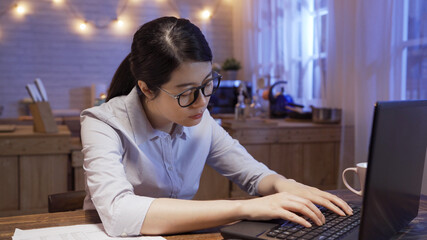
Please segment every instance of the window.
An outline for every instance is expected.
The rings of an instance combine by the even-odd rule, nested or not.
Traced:
[[[326,77],[327,60],[327,19],[328,15],[327,0],[299,0],[295,2],[296,15],[294,19],[293,35],[297,37],[296,41],[299,45],[293,53],[293,63],[292,68],[298,80],[296,88],[296,97],[299,99],[304,99],[310,102],[321,99]]]
[[[406,91],[405,92],[406,99],[427,99],[427,1],[423,0],[406,0],[404,6],[404,18],[403,41],[402,65],[403,77],[406,81],[405,86]]]

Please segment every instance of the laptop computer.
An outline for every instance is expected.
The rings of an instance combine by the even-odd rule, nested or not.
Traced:
[[[310,231],[318,227],[305,228],[300,225],[283,220],[261,221],[250,221],[246,220],[221,228],[220,232],[225,239],[388,239],[397,233],[406,226],[417,216],[418,212],[423,173],[427,150],[427,99],[418,101],[401,101],[377,102],[375,109],[370,141],[367,172],[362,207],[354,206],[355,209],[360,209],[359,216],[350,221],[352,225],[343,225],[347,217],[342,217],[339,221],[343,220],[341,226],[332,228],[337,233],[315,233]],[[297,236],[293,233],[302,231]],[[326,219],[328,224],[329,214]]]

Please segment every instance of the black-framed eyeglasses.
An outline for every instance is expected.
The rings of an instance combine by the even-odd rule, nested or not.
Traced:
[[[197,87],[190,88],[176,95],[170,93],[163,89],[159,87],[158,88],[170,96],[176,99],[177,99],[179,106],[183,107],[184,108],[189,106],[193,104],[197,99],[199,95],[200,89],[203,95],[203,96],[208,97],[212,95],[217,89],[219,86],[222,76],[218,73],[214,71],[212,71],[212,77],[206,80],[205,81],[201,86]]]

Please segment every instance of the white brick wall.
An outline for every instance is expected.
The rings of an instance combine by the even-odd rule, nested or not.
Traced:
[[[0,17],[0,104],[5,108],[0,118],[17,117],[19,113],[18,109],[20,100],[28,97],[25,86],[37,77],[41,78],[46,86],[52,109],[67,109],[72,108],[83,109],[90,106],[89,87],[93,84],[104,84],[108,86],[113,75],[119,64],[129,52],[133,34],[139,26],[148,21],[166,15],[178,16],[177,12],[170,4],[168,0],[129,0],[123,14],[128,20],[128,31],[118,33],[112,24],[102,29],[92,28],[89,34],[82,34],[76,30],[75,24],[78,20],[66,4],[56,5],[50,0],[26,0],[29,11],[24,17],[18,17],[12,9]],[[179,7],[181,17],[188,18],[202,29],[209,41],[213,52],[215,62],[221,62],[233,53],[232,38],[232,7],[229,1],[223,0],[211,20],[206,24],[198,18],[198,14],[205,6],[214,7],[217,1],[179,0],[174,0]],[[99,26],[114,18],[121,5],[117,7],[117,2],[123,5],[124,1],[110,0],[63,0],[68,2],[80,15],[85,17],[91,22],[95,21]],[[3,0],[0,3],[0,14],[13,2],[19,1]]]

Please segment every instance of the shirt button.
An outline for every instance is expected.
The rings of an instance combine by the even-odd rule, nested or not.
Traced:
[[[122,232],[121,237],[127,237],[128,236],[127,233],[123,233]]]
[[[173,168],[170,166],[168,168],[169,171],[172,171]]]

